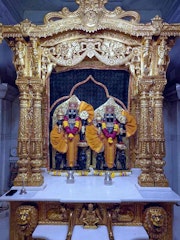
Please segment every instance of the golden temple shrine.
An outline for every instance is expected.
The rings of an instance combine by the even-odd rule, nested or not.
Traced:
[[[58,12],[50,12],[44,16],[44,25],[35,25],[27,19],[15,25],[1,25],[0,30],[1,39],[6,41],[13,52],[13,63],[17,72],[16,84],[19,90],[20,112],[18,136],[18,169],[10,191],[0,197],[1,201],[6,201],[10,203],[10,240],[30,240],[34,239],[69,240],[79,240],[78,235],[82,234],[82,240],[101,239],[120,240],[137,239],[166,240],[173,239],[173,206],[180,201],[180,196],[171,189],[164,170],[165,162],[165,143],[163,109],[163,91],[167,82],[166,73],[169,62],[169,53],[176,40],[180,35],[180,24],[167,24],[161,17],[155,16],[149,23],[141,23],[139,13],[135,11],[126,11],[119,7],[111,11],[105,8],[106,0],[94,0],[90,1],[76,0],[78,7],[74,12],[65,7]]]

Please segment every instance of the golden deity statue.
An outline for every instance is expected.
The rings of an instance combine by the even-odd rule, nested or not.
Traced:
[[[83,208],[83,209],[81,213],[80,218],[84,224],[84,228],[97,228],[97,226],[100,220],[102,220],[102,218],[101,218],[99,210],[96,208],[93,207],[95,206],[91,203],[89,203],[86,210],[86,208]]]

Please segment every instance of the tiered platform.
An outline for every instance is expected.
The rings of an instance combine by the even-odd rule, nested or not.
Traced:
[[[116,240],[123,239],[148,239],[151,234],[163,234],[161,239],[168,240],[172,239],[172,219],[173,221],[172,208],[175,203],[180,201],[180,197],[168,187],[163,188],[157,187],[140,187],[137,182],[137,177],[140,173],[139,169],[132,169],[132,174],[128,176],[118,177],[112,178],[112,185],[104,185],[104,176],[75,176],[75,181],[71,184],[66,183],[67,177],[49,175],[48,172],[44,171],[44,177],[45,181],[43,186],[39,187],[25,187],[26,193],[20,194],[22,187],[11,188],[18,191],[11,196],[3,195],[0,200],[10,202],[11,206],[10,225],[10,239],[17,240],[21,236],[29,235],[30,239],[39,238],[43,239],[56,240],[58,236],[62,235],[62,239],[68,239],[77,240],[80,233],[83,236],[79,239],[87,239],[87,233],[90,239],[95,240],[94,233],[97,237],[99,233],[106,239]],[[158,233],[155,226],[152,222],[152,229],[149,228],[150,217],[148,213],[159,213],[159,218],[163,218],[161,226],[158,226]],[[86,225],[89,220],[89,216],[85,218],[84,213],[88,215],[89,211],[88,206],[92,205],[94,213],[99,213],[96,217],[97,221],[93,223],[94,227]],[[24,212],[30,216],[25,225],[31,224],[31,228],[25,227],[22,216]]]

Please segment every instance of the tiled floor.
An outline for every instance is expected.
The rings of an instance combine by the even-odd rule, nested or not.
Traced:
[[[2,211],[4,212],[0,212],[0,239],[3,240],[9,240],[9,216],[8,211]],[[180,211],[180,207],[175,206],[174,209],[174,229],[173,227],[174,236],[173,240],[180,240]]]

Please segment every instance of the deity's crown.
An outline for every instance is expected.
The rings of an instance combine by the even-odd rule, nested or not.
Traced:
[[[105,109],[106,113],[111,113],[109,114],[114,113],[115,109],[116,108],[112,105],[107,105]]]
[[[69,109],[77,109],[78,107],[78,102],[72,101],[70,101],[69,103],[69,107],[68,105]]]

